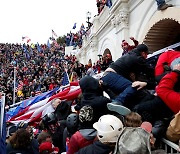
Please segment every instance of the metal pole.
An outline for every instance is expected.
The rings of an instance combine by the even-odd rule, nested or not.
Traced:
[[[0,136],[2,139],[2,134],[3,130],[2,129],[3,127],[4,115],[5,101],[5,93],[0,93],[0,97],[1,101],[0,106],[1,104],[0,110],[1,110],[0,114],[1,112],[0,123]]]
[[[15,104],[15,100],[16,96],[15,97],[16,84],[16,67],[14,65],[14,82],[13,95],[13,104]]]

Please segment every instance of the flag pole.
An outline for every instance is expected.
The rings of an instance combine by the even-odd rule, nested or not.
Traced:
[[[13,104],[15,104],[15,96],[16,98],[15,94],[16,84],[16,67],[14,65],[14,82],[13,95]]]
[[[52,41],[53,39],[53,28],[51,32],[52,34]]]
[[[0,136],[2,139],[3,131],[2,127],[3,128],[4,115],[5,101],[5,93],[1,93],[0,91],[0,96],[1,102],[0,106],[1,104],[0,110],[1,108],[1,112],[0,113],[1,113],[0,122]]]

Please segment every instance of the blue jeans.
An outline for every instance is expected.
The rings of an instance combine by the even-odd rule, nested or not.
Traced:
[[[110,90],[111,90],[115,93],[119,95],[115,98],[115,101],[121,102],[124,106],[123,102],[124,104],[127,98],[132,96],[137,91],[135,87],[134,89],[132,86],[132,82],[122,76],[118,74],[113,72],[109,72],[109,73],[100,79],[104,80],[102,81],[106,83]]]
[[[165,0],[156,0],[158,7],[160,7],[165,4]]]

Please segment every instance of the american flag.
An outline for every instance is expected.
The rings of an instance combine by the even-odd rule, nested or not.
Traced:
[[[22,36],[22,42],[26,41],[28,43],[32,40],[27,36],[23,37],[25,36]]]
[[[25,121],[30,123],[32,125],[37,125],[38,123],[42,118],[44,116],[48,113],[53,112],[54,112],[51,105],[51,100],[53,100],[55,98],[59,98],[62,100],[72,100],[76,99],[81,92],[81,90],[78,82],[71,82],[70,84],[60,87],[60,89],[62,89],[63,88],[63,90],[60,90],[61,91],[56,94],[51,96],[49,94],[48,97],[44,96],[40,101],[36,101],[40,98],[35,98],[39,96],[36,96],[33,100],[32,98],[28,100],[24,103],[20,105],[22,107],[17,107],[14,109],[11,109],[9,113],[8,112],[6,116],[7,121],[12,123],[17,124],[21,121]],[[18,108],[22,109],[20,111],[16,109],[17,108]],[[64,87],[65,87],[67,88],[64,89]],[[58,90],[56,89],[57,90],[53,92],[55,92]],[[40,96],[43,95],[42,93]],[[15,111],[15,115],[14,113]],[[37,102],[34,102],[35,101]]]
[[[43,92],[40,91],[35,91],[35,96],[39,95]]]

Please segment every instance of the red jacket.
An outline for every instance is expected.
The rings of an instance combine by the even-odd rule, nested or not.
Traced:
[[[79,132],[81,131],[77,131],[75,134],[74,133],[72,137],[71,137],[69,142],[67,154],[73,154],[79,151],[80,149],[89,145],[92,144],[96,136],[97,135],[93,136],[91,136],[88,140],[86,136],[86,138]]]
[[[165,75],[161,80],[159,84],[156,89],[157,94],[166,104],[174,113],[178,113],[180,110],[180,93],[174,91],[173,88],[176,83],[178,79],[179,74],[176,72],[172,72],[170,73]]]
[[[180,57],[180,52],[178,51],[168,51],[163,53],[159,56],[155,69],[155,76],[158,76],[164,73],[164,70],[163,63],[167,62],[165,63],[169,64],[167,65],[170,66],[171,62],[175,59],[179,57]]]

